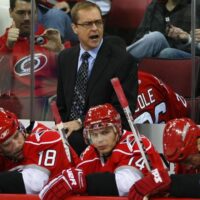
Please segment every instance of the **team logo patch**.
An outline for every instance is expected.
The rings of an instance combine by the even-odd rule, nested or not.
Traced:
[[[14,69],[15,73],[19,76],[25,76],[30,75],[31,69],[31,59],[30,55],[25,57],[24,57],[17,62],[14,67]],[[36,72],[40,70],[45,66],[47,62],[47,57],[43,54],[39,53],[35,53],[37,54],[34,54],[34,72]]]

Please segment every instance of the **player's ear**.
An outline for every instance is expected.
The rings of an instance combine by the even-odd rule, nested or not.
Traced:
[[[76,24],[72,23],[71,27],[72,25],[72,30],[73,30],[76,35],[78,31],[77,29],[78,29]]]

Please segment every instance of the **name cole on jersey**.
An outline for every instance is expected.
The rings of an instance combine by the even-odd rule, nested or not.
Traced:
[[[134,122],[137,123],[165,123],[169,120],[178,117],[185,117],[188,115],[187,112],[187,103],[185,99],[181,96],[176,93],[168,86],[154,76],[150,74],[143,72],[139,71],[138,74],[139,88],[137,100],[137,106],[133,118],[134,116]]]

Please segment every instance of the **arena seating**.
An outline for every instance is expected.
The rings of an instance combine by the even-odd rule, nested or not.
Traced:
[[[151,58],[145,58],[140,61],[138,66],[139,70],[144,71],[150,73],[154,75],[170,86],[176,92],[181,95],[185,97],[188,103],[188,109],[189,115],[196,123],[200,123],[200,102],[199,91],[197,91],[197,89],[199,90],[199,72],[200,58],[197,57],[196,59],[195,76],[196,74],[195,80],[193,80],[192,73],[192,60],[190,59],[179,59],[175,60],[175,59],[171,60],[167,59]],[[195,97],[191,95],[195,92],[192,89],[193,83],[192,85],[192,81],[195,81],[196,93]]]
[[[149,58],[144,58],[139,62],[138,69],[142,71],[145,71],[154,75],[159,78],[165,83],[172,87],[174,91],[183,96],[188,98],[191,97],[192,87],[192,63],[191,59],[169,59]],[[198,73],[198,71],[200,60],[199,58],[196,58],[196,76]],[[196,78],[196,83],[197,81],[197,76]]]
[[[108,30],[108,33],[115,34],[116,34],[124,38],[129,45],[132,40],[133,40],[135,32],[143,18],[145,11],[151,0],[112,0],[111,10],[106,18],[106,30]]]
[[[197,124],[200,124],[200,96],[193,98],[188,98],[187,100],[189,113],[192,119],[194,119]]]
[[[111,10],[106,20],[107,25],[110,27],[126,28],[128,29],[133,28],[137,28],[141,21],[144,15],[146,8],[148,5],[150,1],[151,0],[112,0],[112,5]]]

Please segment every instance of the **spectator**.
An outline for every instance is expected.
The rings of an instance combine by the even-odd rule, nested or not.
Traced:
[[[197,141],[200,135],[200,129],[191,119],[186,118],[174,119],[168,122],[165,127],[163,135],[163,143],[164,153],[169,162],[175,163],[176,173],[169,176],[166,172],[161,171],[159,174],[160,181],[156,181],[155,177],[152,173],[135,183],[130,190],[129,195],[129,200],[137,199],[142,200],[144,196],[157,193],[164,190],[170,195],[174,197],[185,198],[200,198],[200,188],[199,184],[200,176],[199,172],[200,166],[200,156],[199,151],[197,147]]]
[[[45,28],[53,28],[59,30],[61,37],[63,41],[71,41],[72,43],[77,42],[78,42],[77,36],[74,33],[71,26],[70,7],[70,6],[66,0],[57,0],[49,2],[48,0],[38,0],[38,19],[39,23],[43,24]]]
[[[4,56],[6,55],[10,58],[4,60],[5,67],[1,65],[0,71],[1,70],[0,76],[2,76],[0,80],[5,83],[9,81],[7,79],[9,74],[11,74],[10,84],[8,84],[6,90],[4,85],[4,92],[1,89],[0,96],[7,95],[9,100],[13,96],[19,97],[24,99],[24,104],[30,104],[30,99],[26,97],[30,97],[30,74],[31,70],[30,59],[30,41],[31,19],[30,12],[31,14],[31,0],[10,0],[10,15],[13,19],[12,26],[8,28],[5,32],[5,34],[0,37],[0,54]],[[34,61],[35,89],[34,91],[35,97],[39,100],[34,103],[40,105],[44,103],[46,98],[48,98],[56,93],[56,75],[57,71],[56,56],[59,51],[64,48],[61,42],[59,32],[54,29],[49,29],[45,30],[42,26],[38,25],[36,28],[35,36],[34,53]],[[23,116],[21,113],[17,113],[20,118],[26,118],[29,116],[26,116],[27,110],[26,110]],[[9,106],[18,106],[15,101]],[[7,76],[3,76],[3,67],[6,72]],[[8,106],[7,108],[12,109]]]
[[[143,158],[142,158],[135,140],[133,133],[122,129],[120,115],[111,104],[104,104],[90,108],[86,116],[84,124],[84,133],[85,139],[89,144],[88,148],[83,153],[81,157],[81,162],[77,165],[77,169],[81,170],[84,174],[82,177],[83,183],[85,183],[85,192],[90,195],[117,196],[127,196],[130,186],[143,177],[148,171],[145,166]],[[64,170],[61,175],[54,179],[46,185],[40,194],[41,200],[50,200],[51,198],[55,200],[62,199],[71,194],[80,192],[80,188],[72,186],[71,190],[68,176],[66,172],[68,170]],[[163,169],[162,161],[160,157],[149,140],[145,137],[141,136],[148,157],[153,167]],[[56,188],[59,188],[61,192],[57,196],[56,192]],[[75,174],[74,179],[78,181],[76,173]]]
[[[44,185],[47,183],[48,179],[54,176],[59,173],[64,169],[73,166],[69,161],[65,153],[62,141],[58,132],[54,130],[48,128],[42,124],[36,122],[30,135],[28,135],[18,120],[15,114],[2,108],[0,108],[0,177],[0,193],[15,193],[38,194]]]
[[[127,51],[131,53],[135,57],[140,60],[141,58],[146,57],[174,58],[191,58],[191,34],[190,36],[191,28],[191,0],[184,0],[180,1],[174,0],[153,0],[147,9],[143,20],[139,27],[135,37],[134,41],[131,45],[127,47]],[[196,25],[198,29],[195,30],[196,36],[196,45],[197,55],[200,55],[199,43],[200,17],[199,12],[197,12],[196,21]],[[199,10],[200,6],[199,0],[196,4],[196,9]]]
[[[128,124],[112,87],[110,80],[114,77],[119,77],[127,97],[129,101],[132,112],[135,110],[137,94],[137,68],[135,60],[130,54],[126,52],[125,43],[117,37],[111,37],[113,36],[103,38],[103,32],[104,28],[100,9],[96,4],[86,1],[77,3],[72,9],[71,13],[73,24],[73,30],[79,36],[80,45],[65,50],[60,53],[58,57],[58,64],[59,68],[58,75],[57,98],[57,103],[64,126],[68,131],[69,141],[72,146],[77,152],[79,154],[84,150],[86,146],[83,140],[82,131],[82,122],[88,109],[92,106],[108,102],[115,106],[122,116],[123,125],[128,128]],[[82,55],[90,56],[87,61],[87,57],[82,61]],[[80,80],[80,76],[85,76]],[[89,70],[86,72],[82,70]]]
[[[181,96],[176,93],[168,86],[151,74],[140,71],[139,70],[138,77],[138,85],[139,85],[137,101],[137,106],[133,117],[134,119],[134,123],[165,123],[171,119],[183,117],[187,117],[188,115],[188,108],[187,101]]]

